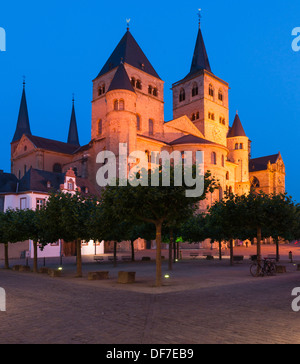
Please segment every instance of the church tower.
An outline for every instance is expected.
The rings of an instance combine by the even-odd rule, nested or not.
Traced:
[[[190,71],[186,77],[172,86],[173,94],[173,118],[175,119],[184,115],[188,116],[202,133],[207,140],[226,146],[226,138],[228,131],[229,123],[228,100],[228,93],[229,87],[228,83],[219,78],[213,74],[210,65],[203,38],[199,18],[199,26],[197,38]]]
[[[237,112],[232,126],[227,137],[227,144],[229,151],[228,160],[238,165],[235,171],[235,194],[243,194],[249,192],[250,187],[249,180],[249,140],[245,132],[238,114]]]
[[[23,135],[23,134],[30,135],[31,135],[31,131],[30,126],[28,112],[26,97],[25,86],[25,81],[23,81],[23,88],[18,118],[15,133],[11,143],[11,155],[13,155],[14,151],[15,151],[19,141]]]

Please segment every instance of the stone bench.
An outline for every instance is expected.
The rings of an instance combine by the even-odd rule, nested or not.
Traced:
[[[102,256],[95,255],[94,258],[94,259],[97,263],[100,262],[104,261],[104,257]]]
[[[107,271],[101,271],[97,272],[89,272],[88,275],[88,280],[105,280],[109,279],[109,272]]]
[[[125,272],[121,271],[119,272],[118,273],[118,283],[124,284],[133,283],[135,282],[135,278],[136,272]]]

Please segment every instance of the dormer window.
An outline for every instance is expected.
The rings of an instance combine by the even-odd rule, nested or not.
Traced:
[[[67,187],[69,191],[74,191],[74,181],[73,180],[69,180],[67,184]]]

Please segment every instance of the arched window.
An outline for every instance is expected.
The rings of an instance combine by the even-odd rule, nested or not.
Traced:
[[[199,119],[199,115],[200,115],[198,111],[196,114],[196,119],[198,120]]]
[[[240,148],[238,149],[243,149],[243,143],[240,143]]]
[[[53,166],[53,172],[56,173],[62,173],[62,168],[61,164],[57,163],[56,162]]]
[[[121,111],[125,109],[125,105],[124,100],[120,99],[122,100],[119,100],[119,110]]]
[[[195,121],[196,119],[196,115],[193,113],[191,117],[191,121]]]
[[[73,180],[69,180],[67,184],[67,187],[69,191],[74,191],[74,181]]]
[[[154,88],[153,91],[153,96],[157,97],[158,96],[158,92],[157,88]]]
[[[131,83],[133,87],[136,87],[136,81],[134,77],[131,78]]]
[[[237,142],[235,145],[235,150],[238,150],[239,148],[239,144]]]
[[[260,183],[257,177],[253,176],[255,177],[252,177],[250,181],[252,189],[253,188],[258,188],[260,187]]]
[[[222,167],[226,166],[225,165],[225,158],[223,154],[222,156]]]
[[[229,180],[229,172],[227,170],[226,175],[226,180]]]
[[[218,97],[219,101],[223,102],[223,93],[221,89],[219,89],[218,93]]]
[[[198,94],[198,85],[196,82],[193,84],[192,93],[192,97],[199,95]]]
[[[153,135],[154,133],[154,124],[152,119],[149,119],[149,135]]]
[[[136,116],[137,122],[137,130],[140,131],[141,129],[141,122],[140,115],[138,115]]]
[[[115,100],[114,103],[114,109],[115,111],[119,110],[119,104],[118,100]]]
[[[151,95],[153,91],[153,90],[152,86],[149,86],[148,89],[148,94],[150,94]]]
[[[209,95],[212,97],[214,97],[214,90],[212,84],[209,84]]]
[[[182,88],[181,88],[179,96],[179,100],[180,102],[185,101],[185,90]]]
[[[98,96],[100,96],[104,94],[105,92],[105,84],[103,84],[99,86],[98,89]]]
[[[102,120],[101,118],[98,122],[98,135],[102,135],[103,129],[103,125]]]
[[[136,83],[136,88],[141,90],[142,89],[142,85],[140,80],[137,80]]]
[[[215,152],[212,152],[211,157],[211,164],[212,164],[216,165],[217,163],[217,157]]]

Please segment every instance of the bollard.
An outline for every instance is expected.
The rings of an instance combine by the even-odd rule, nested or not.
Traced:
[[[293,263],[293,254],[291,250],[289,253],[289,259],[292,261],[289,263]]]

